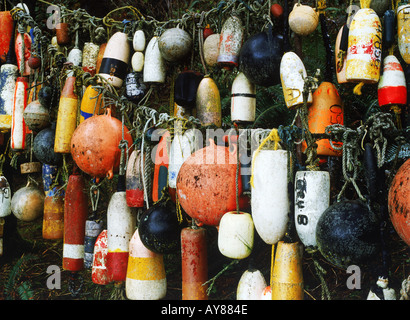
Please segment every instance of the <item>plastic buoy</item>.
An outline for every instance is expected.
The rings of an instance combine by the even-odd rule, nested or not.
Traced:
[[[310,34],[315,31],[318,25],[319,21],[319,16],[317,12],[311,7],[307,5],[303,5],[299,3],[296,3],[293,8],[289,15],[288,20],[290,29],[297,34],[302,36],[306,36]]]
[[[107,42],[105,42],[100,45],[98,54],[96,64],[96,73],[98,74],[100,70],[102,60],[104,56],[104,54],[107,44]]]
[[[58,110],[57,118],[55,135],[54,152],[59,153],[70,153],[71,149],[71,139],[76,128],[77,124],[77,120],[78,98],[75,92],[75,85],[76,77],[72,76],[67,78],[61,93]]]
[[[304,284],[302,268],[302,261],[303,247],[298,242],[292,243],[287,243],[283,241],[279,241],[277,245],[272,271],[271,280],[272,300],[304,300]]]
[[[33,185],[29,182],[25,187],[21,188],[14,193],[11,200],[11,211],[19,220],[28,222],[33,221],[38,218],[43,214],[44,208],[44,192],[37,187]]]
[[[14,41],[13,32],[15,26],[14,25],[12,16],[10,11],[1,11],[0,14],[0,59],[2,63],[6,63],[6,57],[9,51],[9,47],[10,41]]]
[[[143,53],[138,51],[132,55],[131,61],[131,65],[134,72],[142,72],[143,70],[145,59],[145,57]]]
[[[205,282],[208,281],[208,257],[207,253],[206,230],[205,228],[195,227],[187,227],[182,229],[181,234],[181,244],[182,276],[182,300],[207,300],[208,298],[207,292],[208,286]]]
[[[83,96],[81,100],[80,111],[80,124],[85,120],[94,115],[102,114],[103,110],[103,97],[96,88],[89,84],[84,92]]]
[[[215,82],[211,77],[205,76],[200,82],[197,90],[196,101],[196,107],[197,117],[201,122],[202,126],[214,125],[220,128],[221,124],[221,102],[220,93],[218,88]]]
[[[139,52],[143,52],[145,49],[146,43],[146,39],[145,34],[143,30],[136,30],[133,36],[133,47],[134,51]]]
[[[129,253],[127,270],[125,284],[126,295],[128,299],[135,300],[158,300],[165,297],[167,288],[167,283],[163,257],[163,255],[155,253],[146,248],[140,239],[138,230],[136,230],[132,236],[129,245]]]
[[[54,121],[50,127],[44,129],[37,133],[34,139],[33,144],[33,153],[38,160],[42,163],[53,165],[57,165],[61,164],[63,156],[62,154],[54,152],[55,132],[55,127],[56,125]]]
[[[288,158],[287,151],[281,150],[260,150],[257,154],[255,153],[252,160],[253,166],[253,186],[251,187],[252,199],[252,216],[256,230],[264,242],[268,244],[275,244],[284,236],[286,231],[288,222],[289,202],[287,182],[288,162]]]
[[[228,212],[223,215],[220,221],[218,235],[218,247],[220,252],[225,256],[232,259],[243,259],[248,257],[252,253],[254,238],[254,226],[252,217],[249,213],[232,211],[233,212]]]
[[[0,218],[3,218],[11,214],[11,201],[12,197],[11,190],[9,183],[6,177],[4,176],[0,176],[0,200],[2,204],[0,207]]]
[[[143,79],[145,83],[164,83],[166,75],[166,67],[165,60],[161,54],[159,47],[159,37],[155,36],[148,42],[145,52],[145,56],[143,74],[144,78]]]
[[[142,208],[144,205],[144,198],[143,177],[143,173],[141,169],[141,154],[140,150],[133,150],[129,157],[126,172],[126,199],[128,207],[137,207]]]
[[[217,64],[222,67],[227,68],[232,68],[238,66],[239,60],[239,55],[241,48],[244,36],[244,32],[242,22],[238,16],[232,15],[225,21],[222,27],[220,35],[219,47],[218,51]]]
[[[18,77],[16,81],[15,91],[13,100],[14,102],[12,115],[11,136],[10,147],[14,150],[24,150],[26,143],[26,135],[27,131],[26,126],[23,115],[25,109],[27,105],[27,91],[28,85],[27,78],[23,77]]]
[[[50,115],[48,109],[40,103],[38,99],[29,103],[25,109],[23,113],[23,117],[28,129],[37,133],[43,129],[50,125]]]
[[[194,108],[196,103],[197,90],[200,83],[203,78],[203,74],[201,73],[190,70],[186,70],[180,73],[179,73],[175,81],[174,90],[174,101],[180,106],[187,108]]]
[[[175,62],[180,61],[187,57],[191,51],[192,47],[192,38],[188,32],[178,27],[168,29],[159,37],[158,42],[159,49],[163,58],[169,62]]]
[[[90,73],[91,76],[94,76],[96,73],[97,62],[100,46],[92,42],[85,42],[84,45],[83,50],[82,59],[81,63],[83,71]]]
[[[31,55],[31,49],[32,41],[30,35],[27,33],[19,33],[16,35],[15,44],[15,51],[17,59],[17,65],[21,76],[29,76],[31,72],[31,69],[28,64],[28,61]]]
[[[213,67],[213,66],[217,65],[217,61],[218,57],[220,40],[220,34],[213,34],[209,36],[204,40],[203,49],[205,63],[209,66]]]
[[[73,172],[69,177],[66,190],[64,208],[64,234],[63,257],[63,270],[78,271],[84,269],[84,247],[85,227],[88,211],[88,200],[86,190],[85,180],[76,167],[75,166]]]
[[[250,82],[248,78],[243,73],[239,73],[235,78],[231,90],[231,117],[232,121],[237,122],[252,122],[255,120],[256,104],[256,88],[254,84]]]
[[[238,284],[237,289],[236,300],[260,300],[260,297],[263,291],[266,287],[266,282],[264,277],[261,271],[253,268],[250,268],[244,272],[241,277]]]
[[[407,89],[405,75],[402,67],[398,59],[393,55],[389,55],[384,58],[383,65],[383,73],[380,79],[378,86],[378,98],[379,106],[384,107],[391,107],[394,105],[407,105]]]
[[[125,95],[127,99],[135,103],[138,103],[145,95],[147,90],[147,86],[146,85],[143,81],[143,73],[141,72],[130,72],[132,73],[128,73],[125,79]]]
[[[170,135],[169,131],[165,131],[162,135],[158,144],[154,147],[155,151],[154,173],[152,185],[152,201],[156,202],[161,199],[163,193],[163,189],[167,187],[168,183],[168,169],[169,165]]]
[[[108,251],[107,242],[107,230],[103,230],[98,236],[95,243],[94,248],[93,262],[92,269],[92,282],[98,284],[105,285],[111,282],[108,277],[107,268],[106,263],[107,265],[107,255]]]
[[[398,234],[405,243],[410,246],[410,217],[408,213],[410,212],[409,197],[410,199],[410,158],[401,165],[394,178],[389,189],[388,198],[388,205],[390,218],[395,229]]]
[[[71,39],[69,31],[69,24],[66,22],[61,22],[56,25],[56,38],[58,45],[62,46],[66,45],[70,43]]]
[[[383,44],[386,48],[390,48],[395,42],[396,34],[396,15],[394,10],[387,10],[384,12],[383,19]]]
[[[346,74],[346,60],[348,44],[348,38],[349,30],[346,24],[340,28],[336,38],[335,51],[335,68],[336,72],[337,80],[339,84],[347,83]]]
[[[92,268],[93,262],[94,251],[95,243],[99,234],[102,232],[103,228],[103,221],[101,220],[97,221],[90,218],[86,220],[85,226],[84,249],[84,267],[88,269]]]
[[[410,5],[407,1],[405,2],[400,2],[400,4],[397,8],[397,40],[399,51],[401,55],[406,64],[410,64],[410,41],[409,43],[410,35],[410,26],[409,21],[407,18],[410,13]]]

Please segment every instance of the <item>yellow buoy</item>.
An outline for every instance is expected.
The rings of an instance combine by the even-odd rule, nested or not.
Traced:
[[[213,124],[220,128],[221,124],[221,102],[219,90],[214,80],[210,76],[205,76],[200,82],[197,90],[196,107],[197,117],[201,122],[202,125],[205,126]]]

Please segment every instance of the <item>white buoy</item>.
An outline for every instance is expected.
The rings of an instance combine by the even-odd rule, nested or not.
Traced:
[[[256,87],[242,72],[238,74],[233,82],[231,92],[231,120],[235,122],[252,122],[255,120],[256,102]]]
[[[0,204],[1,202],[0,211],[0,218],[6,217],[7,216],[11,214],[11,198],[12,198],[10,185],[9,185],[8,181],[5,176],[0,176]]]
[[[146,48],[145,54],[144,67],[143,74],[145,83],[164,83],[166,75],[165,61],[161,54],[159,50],[158,40],[159,38],[155,35],[149,42]]]
[[[11,127],[13,107],[13,100],[18,72],[18,68],[15,64],[7,63],[0,66],[0,131],[10,131]]]
[[[263,275],[259,270],[251,268],[245,271],[242,275],[239,281],[237,289],[237,300],[260,300],[262,293],[266,287],[266,282]]]
[[[143,52],[145,49],[146,41],[145,34],[143,30],[136,30],[133,37],[133,47],[134,51],[139,52]]]
[[[27,94],[28,82],[26,77],[17,77],[13,101],[14,102],[13,107],[12,117],[11,132],[11,136],[10,147],[14,150],[24,150],[26,143],[26,126],[23,115],[25,109],[27,105]]]

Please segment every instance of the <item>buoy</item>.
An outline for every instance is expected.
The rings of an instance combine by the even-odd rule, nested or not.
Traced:
[[[81,64],[82,66],[82,70],[89,73],[93,77],[96,73],[97,60],[100,47],[99,45],[92,42],[85,42],[84,44],[82,58]]]
[[[131,61],[131,65],[134,72],[142,72],[143,70],[145,58],[144,54],[142,52],[136,51],[132,56]]]
[[[380,224],[374,215],[362,201],[358,200],[347,200],[337,202],[329,206],[321,216],[317,224],[316,231],[316,240],[318,248],[321,253],[329,262],[338,267],[343,269],[351,265],[356,265],[360,266],[371,262],[378,254],[380,250],[380,229]]]
[[[13,101],[14,101],[12,116],[11,135],[10,147],[14,150],[23,150],[26,145],[26,135],[27,131],[26,126],[23,115],[25,109],[27,105],[27,94],[28,82],[26,77],[17,77],[16,83]]]
[[[56,123],[54,121],[50,127],[45,128],[35,135],[33,142],[33,153],[38,161],[45,164],[53,165],[57,165],[61,164],[63,158],[62,154],[54,152],[55,132]]]
[[[86,190],[85,180],[79,171],[75,166],[72,173],[69,177],[66,189],[64,207],[64,234],[63,257],[63,269],[70,271],[81,271],[84,267],[84,247],[85,227],[88,211],[88,200]]]
[[[208,280],[208,258],[206,236],[206,229],[199,227],[187,227],[182,229],[181,234],[181,259],[182,263],[181,267],[182,273],[182,300],[207,300],[208,296],[207,291],[209,285],[205,284]]]
[[[141,150],[133,150],[130,155],[128,161],[126,172],[126,199],[128,207],[136,207],[140,208],[144,207],[144,199],[143,176],[144,174],[141,169]]]
[[[170,139],[170,135],[169,131],[165,131],[161,136],[159,143],[154,147],[155,151],[154,173],[152,185],[152,198],[153,202],[157,202],[161,198],[163,194],[163,190],[168,184],[168,173],[169,161]]]
[[[395,105],[402,106],[407,104],[407,89],[405,75],[402,67],[398,59],[393,55],[389,55],[384,58],[383,65],[383,73],[380,79],[378,86],[378,101],[380,107],[388,108]]]
[[[336,88],[332,83],[324,81],[319,86],[314,92],[312,96],[312,103],[308,109],[308,121],[309,131],[314,134],[324,134],[327,126],[337,124],[344,125],[344,108],[342,100]],[[320,156],[341,156],[343,151],[338,149],[342,147],[342,142],[332,142],[333,146],[330,143],[329,139],[321,139],[316,141],[317,145],[316,153]],[[302,150],[303,152],[306,148],[306,143],[303,141]]]
[[[107,44],[107,42],[105,42],[100,45],[98,54],[96,64],[96,74],[98,74],[100,70],[101,63],[104,56],[104,54]]]
[[[50,115],[48,109],[40,103],[40,100],[36,99],[28,104],[23,113],[23,117],[28,129],[37,133],[43,129],[50,125]]]
[[[97,284],[104,285],[110,283],[108,276],[106,262],[107,264],[107,255],[108,251],[107,242],[107,230],[105,229],[99,234],[97,238],[94,246],[94,250],[92,270],[92,282]]]
[[[93,116],[82,122],[75,130],[71,139],[71,154],[74,161],[81,170],[93,177],[99,179],[106,177],[111,180],[114,174],[119,169],[121,149],[119,148],[119,144],[122,139],[122,122],[111,115],[111,109],[107,108],[105,114]],[[124,125],[124,138],[127,142],[129,147],[133,146],[133,141],[128,129]]]
[[[129,252],[129,244],[135,230],[136,224],[136,215],[132,208],[128,207],[126,201],[125,176],[119,174],[117,190],[112,196],[109,202],[107,210],[107,243],[108,247],[107,260],[107,264],[108,276],[110,281],[120,282],[126,280],[127,268]]]
[[[0,218],[3,218],[11,214],[11,203],[12,195],[10,186],[8,181],[6,177],[2,175],[0,177],[0,200],[2,205],[0,207]]]
[[[236,144],[233,151],[229,151],[229,147],[221,146],[216,145],[214,141],[210,138],[208,146],[200,149],[192,154],[182,165],[178,174],[176,191],[180,204],[187,214],[196,220],[198,225],[203,224],[213,226],[218,226],[223,213],[236,210],[236,169],[237,165],[236,154]],[[239,204],[241,210],[246,208],[248,200],[246,196],[242,195],[242,183],[240,178],[238,184]]]
[[[70,75],[66,80],[60,97],[57,118],[55,135],[54,152],[59,153],[70,153],[71,149],[71,145],[70,142],[77,125],[77,120],[78,98],[75,92],[75,87],[76,77]]]
[[[349,27],[348,48],[346,60],[346,79],[351,82],[359,82],[361,85],[365,83],[376,83],[379,81],[380,73],[382,50],[382,29],[380,19],[373,9],[363,7],[355,14]],[[359,87],[355,93],[360,94]]]
[[[410,184],[409,182],[410,178],[410,158],[401,165],[394,178],[390,186],[388,196],[388,206],[390,218],[392,222],[394,228],[400,237],[406,244],[410,246],[410,217],[408,213],[410,212],[409,204]]]
[[[214,125],[220,128],[221,124],[221,102],[220,93],[218,88],[214,80],[210,76],[205,76],[200,82],[197,90],[196,103],[196,107],[197,117],[201,122],[202,126]]]
[[[217,65],[217,61],[218,57],[220,40],[220,35],[219,33],[217,34],[212,34],[210,35],[204,40],[203,49],[205,63],[209,66],[213,67],[213,66]]]
[[[134,51],[138,52],[142,52],[145,50],[146,40],[145,34],[143,30],[139,29],[138,31],[137,29],[133,36],[133,47]]]
[[[15,42],[14,41],[13,31],[15,27],[13,22],[14,22],[10,11],[1,11],[0,14],[0,59],[3,64],[6,62],[6,58],[9,51],[9,46],[11,41]]]
[[[347,83],[346,74],[346,60],[348,45],[348,39],[349,29],[346,24],[340,28],[336,38],[335,51],[335,68],[336,72],[337,80],[339,84]]]
[[[239,57],[239,68],[252,83],[266,87],[280,83],[280,65],[283,54],[283,36],[269,28],[268,30],[253,35],[246,40],[241,49]]]
[[[192,49],[192,38],[188,32],[178,27],[168,29],[159,37],[158,42],[159,49],[163,58],[169,62],[176,62],[182,60],[188,56]]]
[[[112,35],[112,36],[108,41],[105,49],[103,58],[99,70],[99,75],[105,79],[113,86],[117,88],[121,87],[127,73],[129,60],[130,60],[131,49],[127,34],[119,31]]]
[[[303,100],[304,80],[307,76],[306,70],[302,61],[296,53],[292,52],[286,52],[282,57],[280,65],[280,74],[282,87],[284,95],[285,102],[288,108],[295,108],[303,104]],[[307,104],[312,104],[312,94],[309,92],[307,100]]]
[[[69,24],[66,22],[59,22],[56,26],[56,38],[58,45],[62,46],[66,45],[70,43],[71,39],[69,31]]]
[[[125,79],[125,95],[127,99],[135,103],[138,103],[145,95],[147,91],[147,87],[145,83],[143,81],[143,73],[141,72],[132,72],[128,73]]]
[[[243,73],[239,73],[235,78],[231,90],[231,120],[235,122],[252,122],[255,120],[256,104],[256,88],[254,84],[250,82],[248,78]]]
[[[80,124],[85,120],[94,115],[97,115],[103,113],[103,95],[99,93],[99,91],[92,85],[88,85],[85,91],[81,100],[80,111]]]
[[[277,245],[273,265],[271,279],[272,300],[304,300],[304,284],[302,268],[302,262],[303,246],[301,246],[299,242],[287,243],[283,241],[279,241]]]
[[[21,188],[14,193],[11,200],[11,211],[19,220],[29,222],[33,221],[38,218],[43,214],[44,208],[44,192],[34,185],[29,181],[26,186]]]
[[[406,1],[407,2],[402,2],[398,5],[396,14],[397,16],[397,40],[399,51],[402,57],[406,64],[410,64],[410,41],[409,43],[410,35],[410,26],[409,22],[407,18],[410,13],[410,4]]]
[[[310,34],[315,31],[318,25],[319,21],[319,16],[317,12],[311,7],[307,5],[303,5],[299,3],[296,3],[293,8],[289,15],[288,20],[290,29],[297,34],[301,36],[306,36]]]
[[[227,19],[222,26],[220,37],[218,52],[217,63],[220,67],[222,67],[230,69],[234,67],[238,66],[239,60],[239,55],[243,41],[244,36],[244,32],[242,22],[238,16],[232,15]]]
[[[140,219],[138,227],[139,235],[142,242],[149,250],[159,254],[165,254],[174,253],[180,250],[180,233],[183,225],[178,221],[178,217],[176,212],[174,203],[172,201],[162,200],[153,205],[143,213]]]
[[[254,153],[252,160],[253,168],[253,184],[251,188],[252,199],[251,203],[252,207],[252,216],[256,230],[264,242],[268,244],[275,244],[284,236],[287,229],[289,206],[289,200],[287,183],[288,161],[287,151],[281,150],[261,150],[257,153]]]
[[[32,41],[30,35],[27,33],[22,33],[18,32],[16,36],[15,43],[15,51],[17,59],[17,65],[20,72],[20,76],[30,76],[31,70],[31,69],[28,64],[29,57],[31,56],[31,49]]]
[[[83,52],[80,50],[76,44],[68,53],[67,58],[67,63],[71,63],[73,66],[77,66],[77,67],[81,66],[82,61],[83,57]],[[74,71],[72,70],[71,70],[67,72],[68,76],[72,76],[74,75]]]
[[[209,24],[207,24],[204,29],[203,32],[203,39],[206,40],[206,38],[213,34],[214,34],[214,32],[212,28],[211,28]]]
[[[145,83],[164,83],[166,75],[166,69],[165,60],[161,54],[159,47],[159,36],[154,36],[148,43],[145,52],[145,56],[143,73],[144,79],[143,77]]]
[[[384,12],[383,19],[383,46],[387,48],[391,48],[391,46],[395,43],[396,33],[396,15],[394,10],[387,10]]]
[[[103,228],[103,221],[101,220],[98,221],[91,218],[86,219],[85,227],[84,248],[84,267],[88,269],[92,268],[93,262],[95,244],[98,236],[102,232]]]
[[[132,236],[129,245],[129,253],[127,270],[125,284],[126,295],[129,300],[159,300],[165,297],[167,288],[167,283],[163,257],[163,255],[154,253],[144,246],[140,239],[138,230],[136,230]]]
[[[175,81],[174,90],[174,101],[180,106],[187,108],[194,108],[196,104],[196,99],[198,87],[200,83],[203,78],[203,74],[192,70],[185,70],[179,73]]]
[[[257,269],[253,268],[248,268],[250,269],[245,270],[240,279],[237,287],[236,298],[238,300],[260,300],[260,297],[263,291],[266,287],[266,282],[264,277],[261,271]]]
[[[252,216],[246,212],[240,212],[232,211],[224,214],[220,220],[218,232],[218,250],[225,256],[232,259],[243,259],[248,257],[252,252],[254,240],[254,226]]]
[[[311,246],[316,247],[316,228],[318,220],[324,211],[329,207],[330,195],[330,176],[328,171],[297,171],[295,177],[294,201],[295,223],[297,233],[301,241],[306,247]]]
[[[56,179],[58,167],[54,165],[42,164],[42,172],[43,186],[45,194],[42,233],[42,237],[45,239],[63,239],[64,235],[64,205],[65,193],[64,189],[60,190],[58,189],[62,187]]]

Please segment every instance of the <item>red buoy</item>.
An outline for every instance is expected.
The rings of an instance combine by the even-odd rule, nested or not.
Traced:
[[[92,281],[97,284],[104,285],[108,284],[110,282],[108,276],[106,264],[107,258],[108,249],[107,242],[107,230],[103,230],[98,236],[95,243],[94,248],[93,262],[92,271]]]
[[[18,33],[16,37],[15,44],[15,51],[17,59],[17,65],[20,71],[20,75],[23,76],[29,76],[31,72],[31,68],[29,66],[28,61],[31,55],[31,43],[32,45],[31,37],[26,33]]]
[[[10,11],[4,11],[0,12],[0,59],[2,63],[6,63],[6,57],[9,50],[9,45],[12,38],[13,30],[14,28],[13,23],[13,19]]]

